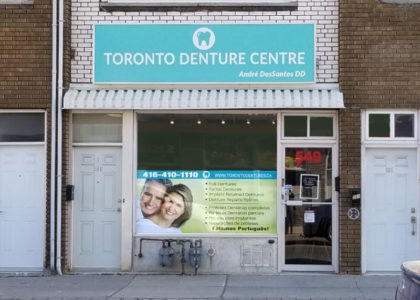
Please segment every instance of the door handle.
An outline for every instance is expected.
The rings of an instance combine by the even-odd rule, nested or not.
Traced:
[[[303,201],[299,200],[290,200],[282,202],[287,206],[303,206]]]
[[[415,233],[416,218],[415,216],[411,216],[412,232],[410,233],[414,236],[416,232]]]
[[[122,211],[121,208],[116,208],[118,209],[115,211],[120,212]]]

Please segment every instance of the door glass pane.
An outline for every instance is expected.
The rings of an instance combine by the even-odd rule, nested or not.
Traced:
[[[332,137],[333,135],[333,117],[310,117],[310,136],[315,137]]]
[[[390,114],[369,114],[369,137],[390,137]]]
[[[44,142],[44,113],[0,113],[0,142]]]
[[[122,142],[122,114],[73,114],[73,143],[118,143]]]
[[[331,148],[286,148],[285,166],[286,174],[286,184],[292,186],[293,200],[301,200],[305,202],[331,202],[332,192],[332,165]]]
[[[332,152],[331,148],[286,148],[285,167],[286,198],[285,213],[285,264],[305,264],[328,265],[332,263],[332,211],[331,204],[327,203],[332,201]]]
[[[395,114],[395,137],[414,137],[414,114]]]
[[[284,119],[284,136],[287,137],[306,137],[307,135],[307,116],[285,116]]]

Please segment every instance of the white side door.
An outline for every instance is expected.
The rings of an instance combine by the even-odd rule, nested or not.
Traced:
[[[45,246],[45,236],[46,174],[45,149],[43,145],[24,145],[20,146],[0,146],[0,271],[39,271],[43,269]]]
[[[74,152],[74,175],[75,194],[73,206],[73,228],[72,265],[73,269],[120,269],[121,259],[121,186],[121,149],[117,147],[75,147]]]
[[[418,208],[417,177],[417,156],[416,149],[366,149],[366,174],[364,207],[365,211],[363,220],[366,233],[366,271],[398,271],[402,262],[419,258],[418,247],[418,234],[417,230]]]

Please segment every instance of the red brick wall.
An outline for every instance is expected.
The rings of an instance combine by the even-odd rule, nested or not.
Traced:
[[[340,0],[340,88],[343,93],[346,109],[340,112],[340,173],[341,178],[340,209],[340,273],[361,273],[361,232],[360,221],[350,221],[347,216],[347,211],[350,206],[349,188],[361,187],[360,151],[361,115],[361,109],[382,108],[420,108],[420,5],[406,5],[384,4],[377,0]]]

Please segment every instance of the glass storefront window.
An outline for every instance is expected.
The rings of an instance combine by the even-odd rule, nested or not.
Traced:
[[[277,175],[276,170],[277,139],[276,132],[275,115],[195,115],[191,114],[167,115],[142,114],[138,115],[137,195],[136,205],[137,209],[136,233],[253,233],[276,234]]]
[[[44,117],[44,113],[0,113],[0,142],[43,142],[45,139],[44,135],[45,128],[44,124],[45,120]]]
[[[122,143],[122,115],[110,113],[111,114],[73,114],[73,143]]]

